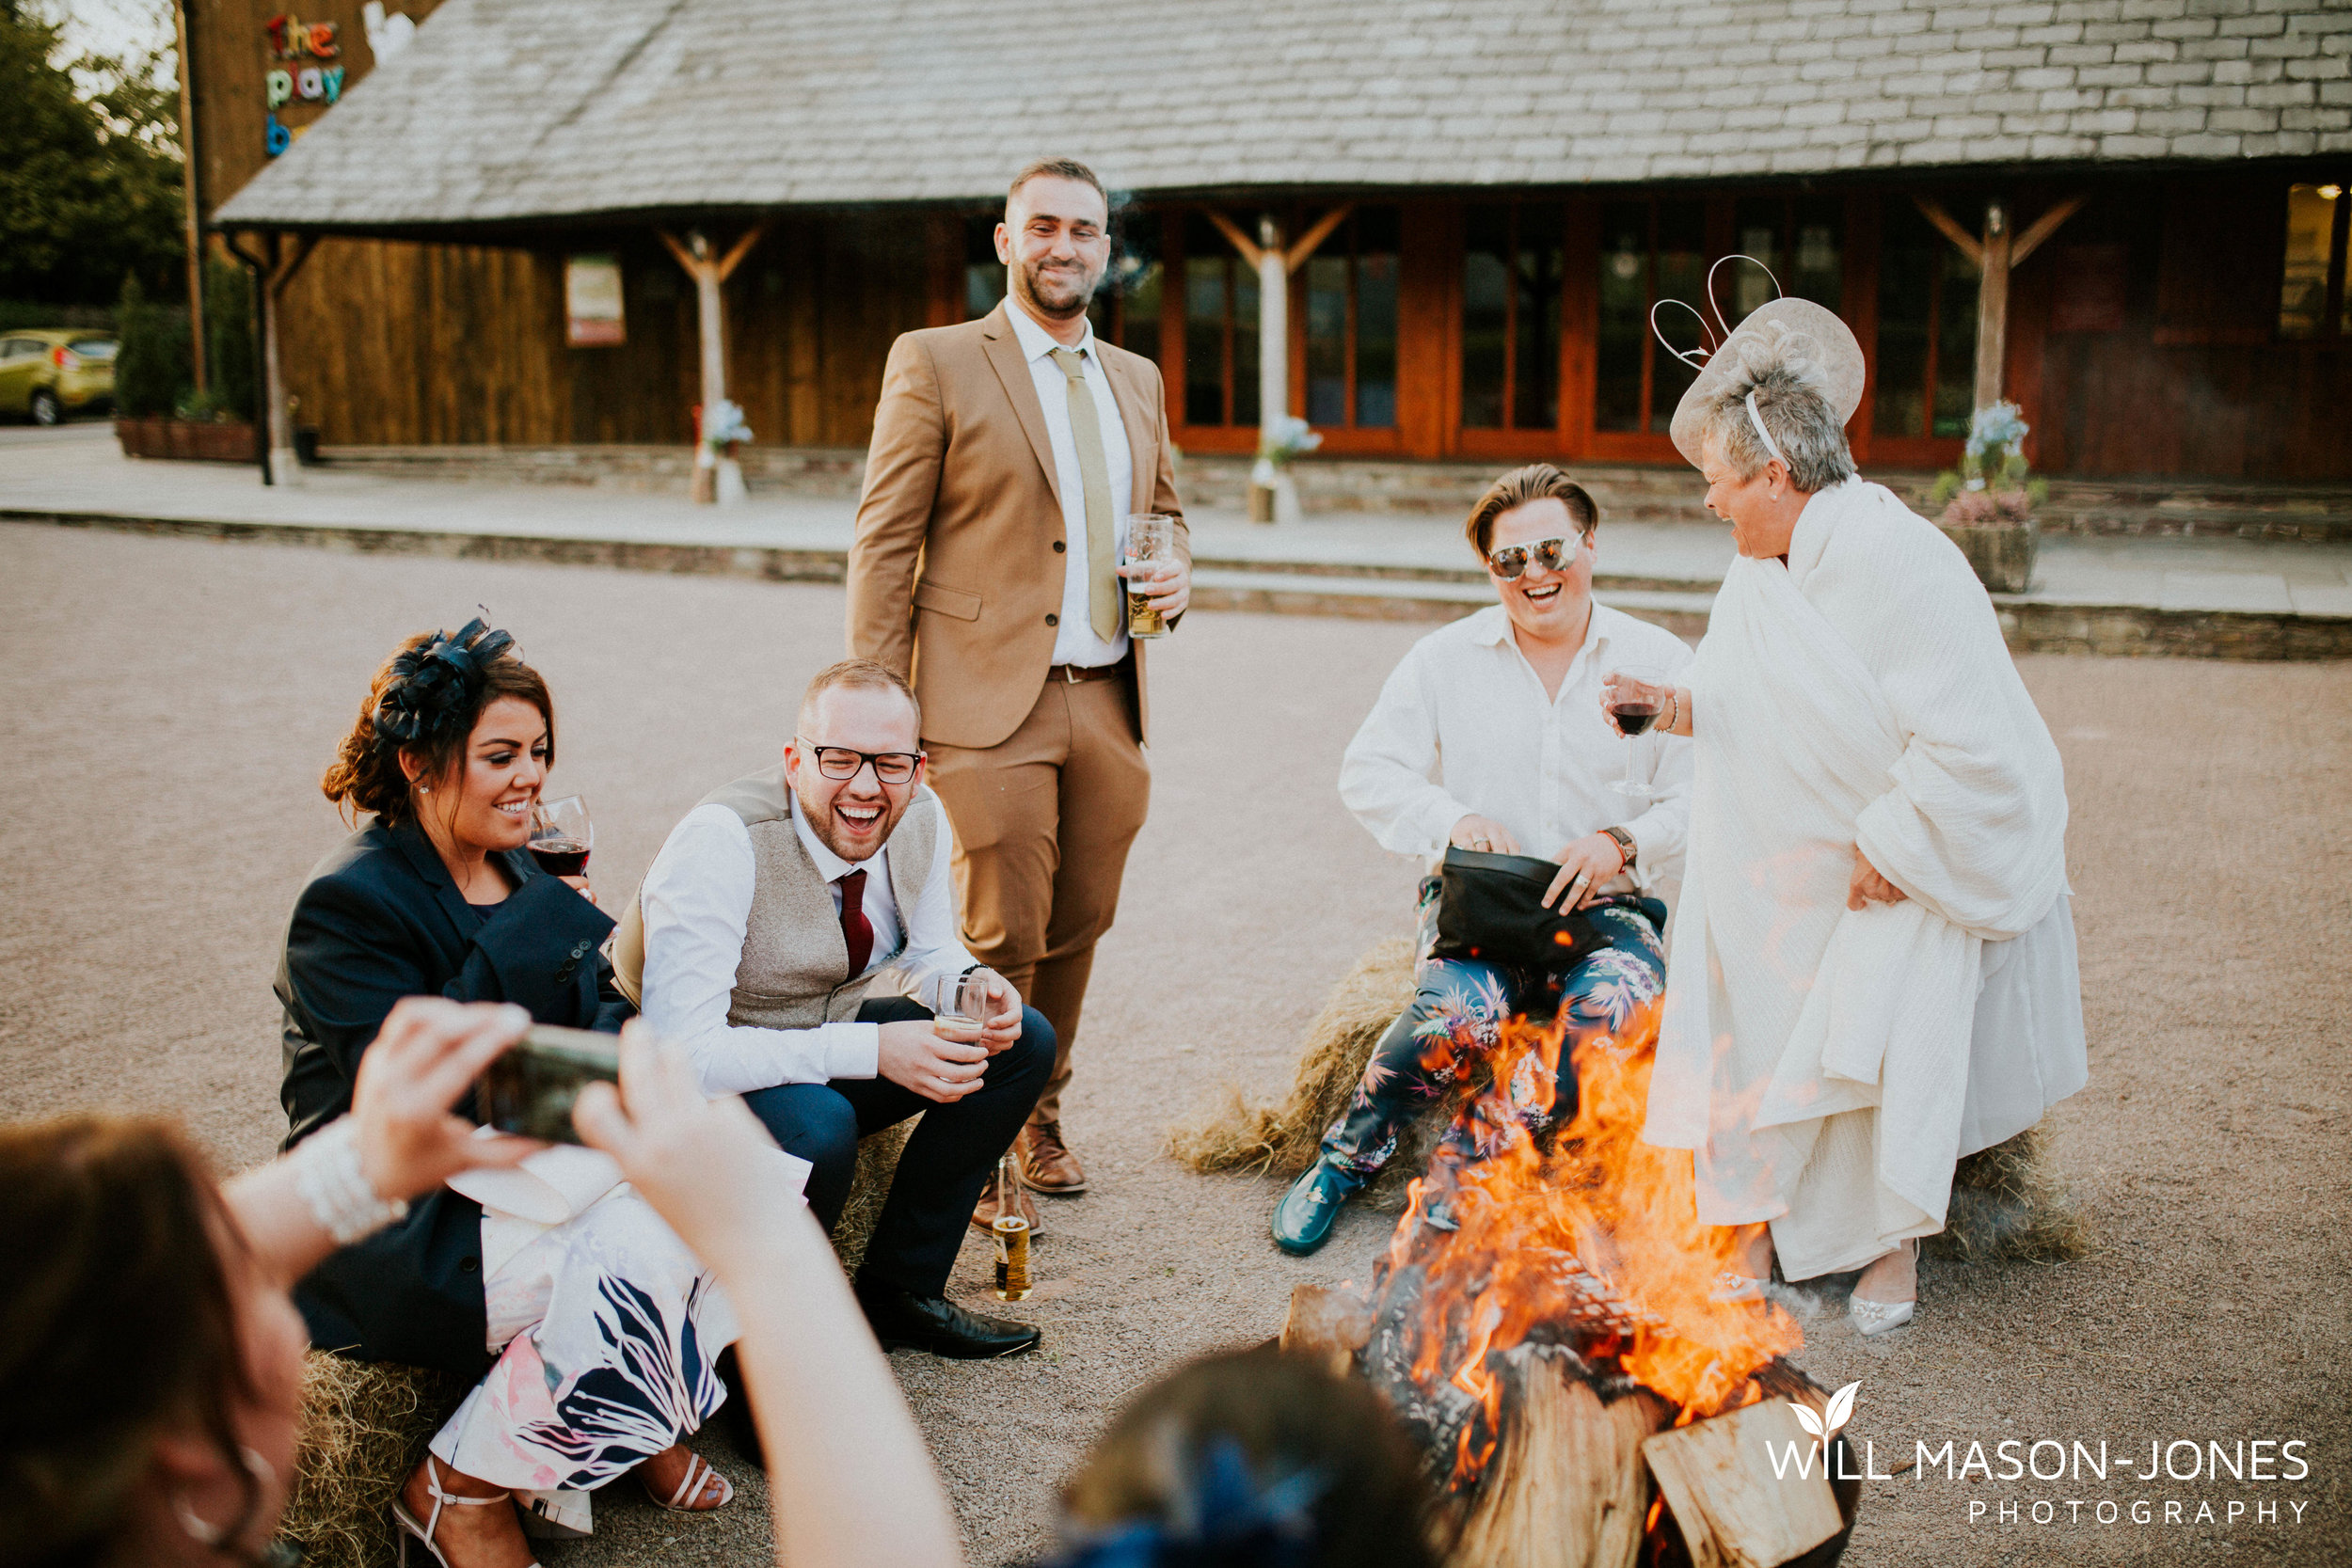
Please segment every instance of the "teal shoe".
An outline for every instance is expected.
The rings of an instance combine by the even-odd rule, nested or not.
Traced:
[[[1295,1255],[1312,1254],[1324,1243],[1344,1202],[1364,1185],[1363,1179],[1342,1170],[1324,1158],[1318,1158],[1287,1193],[1273,1213],[1271,1227],[1274,1240],[1283,1251]]]

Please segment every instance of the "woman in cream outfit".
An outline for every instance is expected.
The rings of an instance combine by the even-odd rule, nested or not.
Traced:
[[[1886,489],[1856,476],[1842,429],[1861,398],[1863,357],[1849,329],[1825,309],[1783,299],[1756,310],[1707,361],[1672,423],[1677,449],[1706,475],[1709,508],[1731,523],[1738,548],[1684,687],[1656,691],[1674,733],[1693,736],[1695,770],[1687,864],[1645,1138],[1693,1152],[1701,1221],[1740,1229],[1723,1293],[1759,1295],[1775,1259],[1788,1280],[1862,1270],[1849,1311],[1866,1335],[1900,1326],[1915,1312],[1916,1238],[1943,1228],[1956,1158],[2021,1132],[2088,1079],[2063,845],[2067,805],[2058,753],[2005,647],[1992,604],[1959,550]]]

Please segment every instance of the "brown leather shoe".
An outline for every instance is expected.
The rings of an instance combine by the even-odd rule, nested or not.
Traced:
[[[1046,1196],[1073,1196],[1086,1192],[1089,1182],[1083,1168],[1063,1140],[1058,1121],[1027,1123],[1016,1142],[1025,1185]]]
[[[970,1223],[974,1228],[986,1232],[991,1231],[998,1210],[997,1180],[992,1175],[972,1215]],[[1033,1242],[1042,1237],[1043,1229],[1037,1204],[1025,1181],[1016,1191],[1016,1212],[1028,1222],[1030,1238]]]

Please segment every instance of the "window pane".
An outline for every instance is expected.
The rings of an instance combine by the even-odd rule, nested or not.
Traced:
[[[1351,267],[1343,230],[1306,265],[1307,321],[1306,325],[1307,419],[1311,425],[1338,427],[1347,422],[1347,316]]]
[[[1103,292],[1117,292],[1120,300],[1119,345],[1157,362],[1160,353],[1160,324],[1162,294],[1162,271],[1159,256],[1162,229],[1159,214],[1136,210],[1120,217],[1116,228],[1117,245]]]
[[[1259,275],[1237,258],[1229,262],[1233,282],[1232,362],[1232,424],[1244,427],[1259,424],[1260,412]]]
[[[1656,261],[1656,298],[1699,303],[1704,293],[1706,269],[1706,207],[1702,200],[1658,203],[1658,254]],[[1651,417],[1648,429],[1661,434],[1667,430],[1679,398],[1695,378],[1696,371],[1669,354],[1653,355]]]
[[[1844,200],[1836,198],[1809,198],[1793,202],[1793,252],[1785,258],[1781,277],[1786,294],[1807,299],[1834,311],[1843,307],[1842,245]]]
[[[1399,260],[1391,238],[1388,250],[1361,250],[1357,264],[1356,425],[1360,428],[1393,428],[1396,422]],[[1359,245],[1366,242],[1359,218]]]
[[[1735,253],[1754,258],[1762,267],[1735,261],[1724,268],[1717,279],[1719,301],[1733,325],[1779,294],[1792,293],[1790,266],[1783,246],[1788,203],[1783,198],[1743,199],[1737,204],[1735,219]]]
[[[967,319],[977,319],[988,314],[1007,295],[1006,266],[996,259],[993,236],[1000,215],[992,214],[966,218],[965,227],[964,306]]]
[[[2328,265],[2333,238],[2335,205],[2344,197],[2339,186],[2296,183],[2288,188],[2285,255],[2278,331],[2281,338],[2307,339],[2320,335],[2325,309]]]
[[[1642,375],[1645,343],[1649,335],[1647,266],[1649,210],[1645,202],[1607,203],[1602,214],[1595,420],[1597,430],[1631,431],[1640,429]],[[1669,324],[1669,332],[1689,331],[1687,321]]]
[[[1883,236],[1880,261],[1874,434],[1889,437],[1927,435],[1924,403],[1934,275],[1947,242],[1926,222],[1907,198],[1889,198],[1883,209]]]
[[[1513,426],[1521,429],[1549,429],[1557,426],[1562,285],[1563,210],[1553,204],[1529,204],[1519,207],[1516,277],[1519,291],[1514,395]]]
[[[1966,437],[1973,411],[1979,277],[1973,265],[1947,242],[1941,245],[1940,337],[1938,345],[1933,435],[1944,437]]]
[[[1224,401],[1224,327],[1227,307],[1228,266],[1225,258],[1188,251],[1185,261],[1185,420],[1188,424],[1216,426],[1226,423]]]
[[[1510,211],[1506,206],[1473,206],[1466,212],[1466,246],[1463,300],[1462,424],[1469,428],[1500,428],[1503,423]]]

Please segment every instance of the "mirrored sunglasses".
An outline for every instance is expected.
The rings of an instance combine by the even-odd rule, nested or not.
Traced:
[[[1572,557],[1576,545],[1581,540],[1580,536],[1541,539],[1530,545],[1515,545],[1492,551],[1486,558],[1492,572],[1503,580],[1516,580],[1525,573],[1531,556],[1547,570],[1555,572],[1563,569],[1564,562]]]

